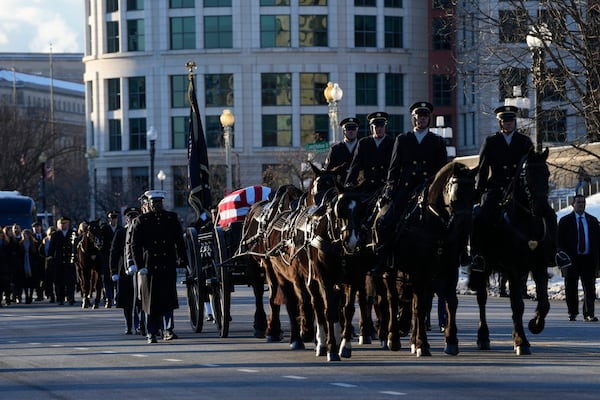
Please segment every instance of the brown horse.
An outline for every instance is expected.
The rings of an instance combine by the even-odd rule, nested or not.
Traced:
[[[91,307],[97,309],[101,298],[100,282],[99,278],[101,269],[101,250],[103,243],[99,220],[94,221],[89,222],[82,235],[81,239],[77,245],[77,273],[82,296],[82,308]],[[90,302],[91,296],[94,291],[96,295],[92,306]]]

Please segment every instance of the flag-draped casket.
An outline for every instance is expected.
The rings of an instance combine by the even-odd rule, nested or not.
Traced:
[[[219,226],[226,227],[231,223],[237,221],[243,221],[253,204],[267,199],[272,190],[268,187],[255,185],[237,190],[224,197],[218,204],[218,211],[219,215],[218,222]]]

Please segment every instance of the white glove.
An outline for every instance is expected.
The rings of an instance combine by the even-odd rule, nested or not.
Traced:
[[[113,282],[117,282],[119,278],[120,277],[116,274],[112,275],[112,280]]]
[[[139,270],[138,273],[140,275],[146,275],[148,274],[148,270],[147,268],[143,268]]]
[[[131,276],[135,274],[137,271],[137,267],[134,265],[132,265],[128,267],[127,271],[127,275]]]

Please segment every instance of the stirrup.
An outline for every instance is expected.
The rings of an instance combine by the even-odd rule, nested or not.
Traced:
[[[561,270],[569,267],[573,264],[568,254],[563,251],[560,251],[556,253],[555,258],[555,262],[556,266],[560,268]]]
[[[474,255],[471,262],[471,269],[470,267],[471,272],[484,272],[485,268],[485,260],[482,256],[478,255]]]

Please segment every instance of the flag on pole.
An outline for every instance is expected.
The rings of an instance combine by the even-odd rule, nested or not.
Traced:
[[[190,66],[187,65],[190,71],[188,76],[189,80],[188,94],[190,105],[190,117],[188,135],[188,187],[190,191],[188,199],[189,204],[195,211],[199,219],[203,211],[208,211],[212,204],[209,180],[209,167],[207,149],[205,138],[201,121],[196,95],[193,72],[194,64]]]

